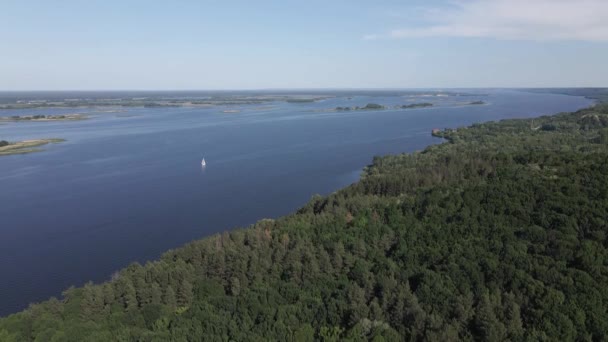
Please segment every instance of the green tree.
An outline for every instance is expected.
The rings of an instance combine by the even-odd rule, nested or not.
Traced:
[[[121,276],[117,281],[115,286],[115,290],[120,301],[124,308],[131,309],[136,308],[138,305],[136,296],[136,292],[131,280],[125,276]]]
[[[230,282],[230,292],[233,296],[237,296],[239,295],[241,291],[241,287],[240,280],[236,277],[231,277]]]
[[[475,316],[475,326],[480,338],[487,341],[502,341],[505,337],[505,329],[503,324],[497,318],[492,304],[487,293],[484,293],[482,296],[477,308]]]
[[[301,342],[311,342],[315,340],[314,335],[315,331],[314,330],[310,324],[305,324],[296,330],[293,337],[294,341]]]
[[[161,304],[163,303],[162,296],[162,290],[158,283],[154,282],[151,287],[151,303],[154,304]]]
[[[164,304],[172,308],[176,308],[178,303],[177,302],[176,296],[175,292],[171,286],[169,285],[166,289],[163,299]]]
[[[193,299],[193,289],[192,285],[189,281],[185,280],[183,280],[180,284],[178,290],[177,300],[177,304],[180,306],[189,306]]]

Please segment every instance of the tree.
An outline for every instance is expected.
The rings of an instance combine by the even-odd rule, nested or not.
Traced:
[[[305,324],[296,330],[293,337],[294,341],[301,342],[310,342],[314,341],[314,330],[310,324]]]
[[[320,329],[319,336],[321,341],[326,342],[336,342],[340,340],[340,337],[343,331],[343,329],[339,327],[335,326],[333,327],[321,327]]]
[[[102,286],[103,302],[104,306],[111,306],[115,301],[114,289],[112,285],[109,283],[104,283]]]
[[[179,289],[178,287],[177,304],[180,306],[184,307],[190,305],[193,299],[193,288],[190,282],[186,280],[183,280],[180,284]]]
[[[231,277],[230,282],[230,292],[233,296],[237,296],[240,294],[241,288],[240,280],[236,277]]]
[[[154,282],[151,287],[151,303],[154,304],[161,304],[163,303],[162,298],[162,290],[159,285],[158,283]]]
[[[164,304],[170,307],[171,308],[176,308],[177,306],[177,301],[175,292],[171,286],[169,285],[166,289],[165,294],[163,300]]]
[[[492,304],[490,301],[488,293],[484,293],[482,296],[477,308],[475,316],[475,327],[480,338],[487,341],[502,341],[505,337],[505,327],[497,318]]]
[[[104,306],[104,301],[103,296],[102,287],[93,285],[91,282],[85,284],[82,290],[82,299],[81,303],[83,318],[90,319],[94,315],[100,313]]]
[[[131,309],[135,308],[138,306],[135,289],[130,279],[122,275],[116,282],[116,292],[120,301],[124,308]]]

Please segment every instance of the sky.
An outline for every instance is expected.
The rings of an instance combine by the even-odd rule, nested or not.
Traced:
[[[476,87],[608,87],[608,0],[428,0],[424,1],[356,0],[259,1],[243,0],[160,1],[112,0],[96,1],[0,0],[0,90],[167,90],[340,88],[453,88]]]

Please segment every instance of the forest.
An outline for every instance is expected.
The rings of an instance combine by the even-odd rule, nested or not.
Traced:
[[[357,183],[325,197],[316,196],[293,214],[273,220],[263,220],[251,226],[211,236],[164,253],[160,259],[143,265],[134,263],[102,283],[69,288],[59,297],[32,305],[24,311],[0,319],[0,341],[419,341],[477,341],[608,341],[608,105],[600,104],[580,111],[536,118],[483,123],[436,133],[446,141],[416,153],[376,157]]]

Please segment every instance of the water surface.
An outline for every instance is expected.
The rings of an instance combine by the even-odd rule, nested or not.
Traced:
[[[0,157],[0,315],[16,312],[31,303],[59,295],[69,286],[108,279],[112,273],[131,262],[155,259],[164,251],[216,232],[253,223],[258,219],[284,215],[303,205],[314,193],[327,194],[356,181],[362,168],[371,162],[373,156],[415,151],[441,141],[430,136],[431,129],[464,126],[476,122],[513,118],[523,118],[574,110],[590,105],[592,101],[579,97],[511,91],[483,91],[486,96],[416,98],[375,93],[341,96],[312,103],[284,103],[208,108],[131,108],[124,112],[101,112],[109,109],[45,109],[0,111],[0,116],[39,114],[89,113],[91,120],[64,122],[22,122],[0,125],[0,139],[12,141],[41,138],[65,138],[65,143],[45,146],[46,152]],[[432,101],[437,107],[411,110],[328,112],[322,110],[339,106],[363,106],[370,102],[391,105]],[[466,106],[462,103],[480,99],[487,105]],[[208,166],[202,170],[200,162],[204,156]],[[241,113],[221,113],[228,108]]]

